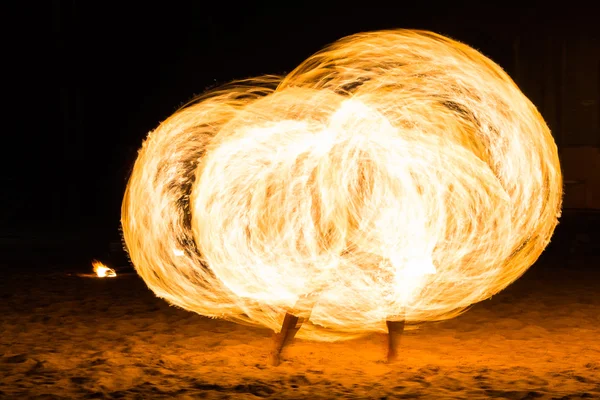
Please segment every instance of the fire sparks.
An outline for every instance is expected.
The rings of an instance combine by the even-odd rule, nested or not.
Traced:
[[[401,313],[408,323],[450,318],[508,286],[533,264],[550,240],[560,214],[562,181],[556,146],[542,116],[500,67],[468,46],[430,32],[399,30],[359,34],[344,38],[308,59],[285,77],[269,76],[243,81],[212,91],[170,117],[148,136],[138,156],[123,202],[122,219],[124,237],[135,269],[157,295],[174,304],[200,314],[278,329],[286,311],[310,313],[310,320],[299,333],[299,337],[333,340],[385,329],[385,319]]]
[[[101,262],[96,260],[95,259],[92,263],[93,269],[97,277],[103,278],[108,277],[115,277],[117,276],[115,270],[108,267]]]

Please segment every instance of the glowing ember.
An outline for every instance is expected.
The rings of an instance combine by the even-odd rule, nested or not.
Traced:
[[[94,271],[98,277],[102,278],[107,277],[116,277],[116,272],[99,261],[95,260],[92,263]]]
[[[385,319],[401,313],[408,323],[452,318],[471,305],[502,290],[526,271],[547,246],[560,214],[562,180],[556,146],[542,116],[500,67],[470,47],[430,32],[400,30],[359,34],[343,39],[313,56],[284,78],[269,76],[236,83],[207,94],[169,118],[148,136],[139,154],[123,201],[122,218],[124,237],[137,272],[157,295],[176,305],[200,314],[279,329],[285,312],[311,313],[298,337],[333,340],[386,329]]]

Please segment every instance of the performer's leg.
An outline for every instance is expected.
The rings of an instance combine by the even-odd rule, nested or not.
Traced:
[[[274,348],[270,356],[270,363],[275,366],[279,365],[281,360],[280,359],[282,350],[292,341],[305,319],[286,312],[282,326],[281,331],[275,335],[275,339]]]
[[[301,297],[296,304],[293,311],[287,312],[284,319],[280,333],[275,335],[275,339],[274,348],[270,356],[270,363],[275,366],[279,365],[282,351],[291,342],[302,325],[304,321],[309,320],[310,314],[318,296],[318,292],[314,292],[312,293]]]
[[[400,344],[400,340],[404,330],[405,324],[405,319],[399,320],[387,320],[386,323],[388,331],[388,349],[387,360],[389,364],[396,361],[398,357],[398,348]]]

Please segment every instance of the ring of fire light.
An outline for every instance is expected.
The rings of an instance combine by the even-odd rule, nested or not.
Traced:
[[[149,135],[140,151],[127,188],[122,209],[123,235],[133,265],[152,291],[171,303],[199,314],[278,329],[286,311],[310,313],[310,318],[298,336],[326,341],[347,338],[374,331],[385,331],[385,319],[401,313],[408,323],[448,319],[508,286],[532,265],[549,242],[561,211],[562,180],[556,146],[542,116],[500,67],[469,46],[427,31],[396,30],[358,34],[342,39],[306,60],[286,77],[268,76],[236,82],[209,92],[174,114]]]

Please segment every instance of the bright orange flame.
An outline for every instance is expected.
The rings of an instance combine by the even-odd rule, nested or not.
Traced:
[[[474,303],[484,300],[509,285],[530,267],[549,242],[561,211],[562,180],[556,146],[542,116],[500,67],[470,47],[431,32],[398,30],[358,34],[343,39],[314,55],[285,77],[268,76],[235,83],[207,94],[169,118],[148,136],[139,154],[122,204],[123,235],[136,270],[158,296],[195,313],[279,329],[285,311],[311,312],[310,321],[299,332],[300,337],[333,340],[385,329],[385,319],[401,313],[408,323],[452,318]]]
[[[92,263],[94,272],[95,272],[97,276],[102,278],[107,277],[116,277],[116,272],[112,269],[108,267],[101,262],[96,260],[95,259]]]

